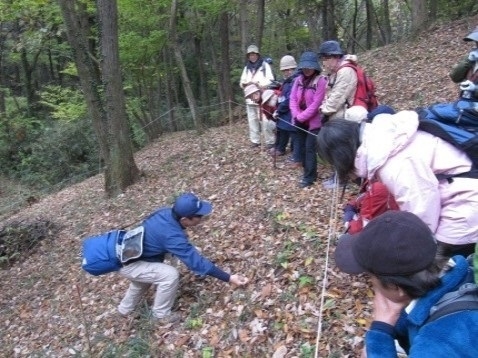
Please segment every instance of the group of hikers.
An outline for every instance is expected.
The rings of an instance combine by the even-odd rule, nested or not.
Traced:
[[[293,56],[287,55],[280,60],[280,69],[284,77],[279,94],[269,87],[272,72],[270,65],[262,60],[256,45],[247,48],[248,61],[241,78],[241,86],[245,92],[251,144],[255,147],[261,146],[261,130],[272,154],[282,155],[292,137],[292,162],[300,162],[305,171],[299,186],[306,187],[317,181],[317,154],[334,168],[336,174],[329,182],[335,185],[361,179],[361,188],[379,182],[395,204],[361,223],[361,227],[339,236],[334,255],[336,268],[350,275],[364,274],[373,290],[373,320],[365,335],[364,357],[397,357],[399,351],[411,357],[478,357],[478,345],[473,343],[478,335],[478,289],[475,284],[478,268],[478,255],[473,256],[478,237],[478,188],[476,184],[475,165],[467,153],[439,137],[420,129],[420,111],[395,111],[390,107],[381,105],[370,111],[356,100],[357,73],[354,67],[345,66],[344,62],[356,62],[356,57],[345,54],[336,40],[323,42],[317,53],[310,51],[303,52],[297,65]],[[178,269],[164,262],[165,255],[172,254],[198,275],[208,275],[240,287],[248,284],[247,274],[228,274],[206,258],[189,242],[186,229],[197,225],[212,212],[212,204],[191,193],[185,193],[177,197],[173,205],[153,212],[142,224],[137,254],[110,270],[118,270],[120,275],[130,280],[130,286],[117,309],[122,316],[130,316],[149,287],[157,285],[151,317],[160,323],[172,323],[181,318],[173,310],[179,279]],[[475,45],[464,60],[452,69],[451,78],[460,85],[461,98],[478,112],[478,50],[478,27],[463,39]],[[128,233],[117,231],[114,248],[121,258],[125,255]],[[92,261],[85,249],[83,266],[86,271]],[[360,208],[353,215],[361,215]]]

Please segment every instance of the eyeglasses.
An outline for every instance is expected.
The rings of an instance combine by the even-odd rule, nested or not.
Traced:
[[[321,55],[320,58],[322,61],[331,59],[335,57],[336,56],[330,55]]]

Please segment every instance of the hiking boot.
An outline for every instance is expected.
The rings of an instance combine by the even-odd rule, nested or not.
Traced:
[[[181,316],[179,312],[173,312],[168,315],[160,318],[156,317],[153,315],[151,319],[154,323],[156,323],[160,325],[164,325],[171,324],[178,322],[181,318]]]

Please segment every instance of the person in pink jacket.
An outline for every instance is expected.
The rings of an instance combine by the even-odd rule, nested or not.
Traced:
[[[428,225],[438,240],[441,252],[445,257],[456,254],[468,255],[474,252],[474,246],[478,239],[478,181],[472,178],[458,177],[447,180],[438,180],[435,174],[458,174],[468,172],[472,167],[472,163],[466,154],[447,142],[426,132],[418,130],[418,114],[414,111],[401,111],[395,114],[385,113],[376,115],[371,123],[356,123],[340,119],[327,122],[322,128],[318,136],[318,155],[334,166],[340,179],[346,179],[354,176],[382,182],[394,196],[401,210],[414,213]]]
[[[301,56],[298,66],[300,74],[294,81],[291,92],[289,104],[292,118],[292,124],[298,127],[296,135],[296,143],[299,147],[299,157],[302,163],[304,170],[303,176],[299,183],[300,188],[310,187],[317,179],[317,156],[316,137],[322,125],[322,116],[319,111],[319,107],[324,99],[327,83],[326,77],[320,75],[321,69],[316,52],[306,51]]]

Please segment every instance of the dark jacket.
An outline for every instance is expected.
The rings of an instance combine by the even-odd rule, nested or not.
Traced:
[[[367,358],[379,358],[398,357],[393,339],[406,340],[410,343],[409,358],[471,357],[478,357],[478,346],[475,341],[478,336],[478,310],[461,311],[444,316],[426,324],[430,310],[446,293],[457,290],[460,285],[471,280],[470,267],[466,259],[461,256],[452,257],[457,265],[442,277],[442,285],[430,291],[424,296],[417,300],[415,305],[408,314],[404,310],[395,327],[379,322],[373,322],[371,328],[366,335]]]
[[[296,128],[290,124],[292,120],[291,112],[289,106],[290,96],[294,80],[297,76],[297,73],[288,78],[283,81],[281,88],[281,96],[279,97],[277,111],[279,118],[276,125],[280,129],[288,131],[296,131]]]
[[[196,248],[191,244],[182,226],[180,225],[179,218],[173,213],[171,208],[162,208],[151,214],[143,223],[144,229],[143,252],[140,260],[151,261],[163,261],[165,254],[169,253],[173,255],[183,262],[190,270],[199,275],[209,275],[217,278],[225,282],[229,282],[229,275],[217,267],[211,262],[200,254]]]

